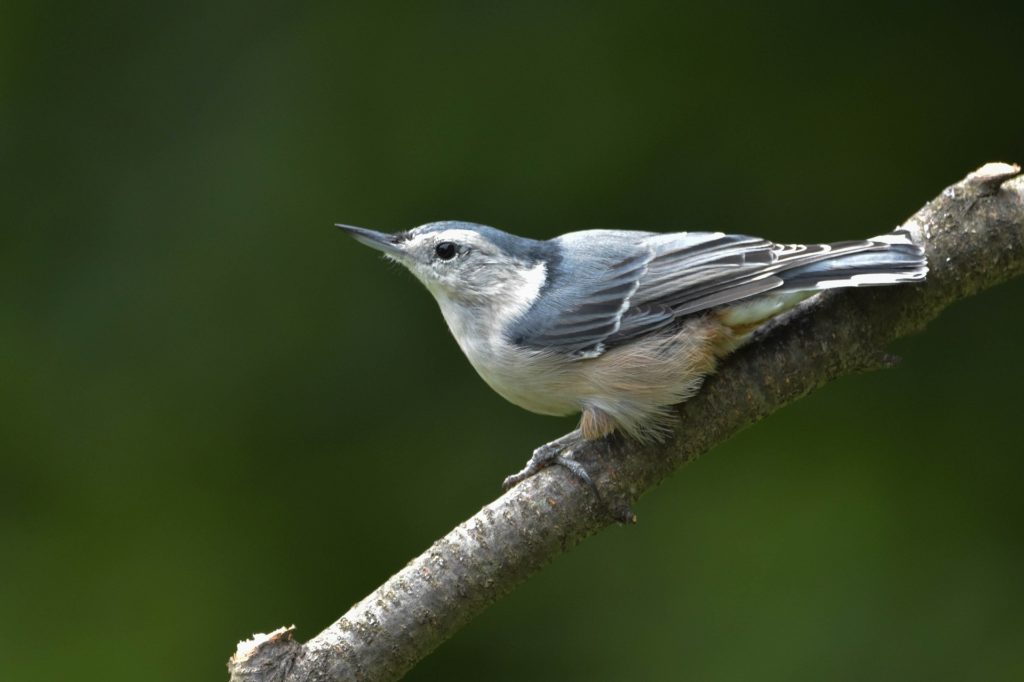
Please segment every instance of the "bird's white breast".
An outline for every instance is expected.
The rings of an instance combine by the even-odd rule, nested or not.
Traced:
[[[436,296],[442,313],[456,341],[475,369],[489,386],[507,400],[525,409],[543,414],[560,415],[569,414],[579,409],[574,390],[566,384],[566,379],[549,353],[517,347],[509,342],[504,333],[506,328],[530,309],[542,290],[547,278],[546,266],[541,262],[527,269],[521,270],[513,277],[494,281],[485,298],[489,305],[469,305],[442,295]]]

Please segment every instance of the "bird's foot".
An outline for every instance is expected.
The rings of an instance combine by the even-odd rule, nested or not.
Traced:
[[[506,491],[545,468],[554,465],[562,466],[575,478],[591,490],[600,504],[606,508],[610,516],[620,523],[633,524],[637,522],[636,516],[626,502],[614,503],[603,496],[584,465],[572,458],[574,447],[580,444],[582,437],[580,430],[576,429],[565,436],[537,448],[526,465],[521,471],[506,478],[501,485]]]
[[[571,444],[579,441],[580,437],[579,429],[574,431],[562,437],[535,449],[530,459],[522,470],[505,478],[502,484],[502,489],[507,490],[549,466],[556,465],[564,467],[575,477],[590,488],[600,500],[599,491],[583,465],[571,458],[572,454]]]

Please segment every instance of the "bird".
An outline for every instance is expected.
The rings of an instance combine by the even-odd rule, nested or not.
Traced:
[[[482,224],[450,220],[425,224],[392,234],[344,224],[335,225],[359,241],[408,269],[433,295],[456,342],[481,378],[496,392],[515,405],[543,415],[581,414],[578,429],[537,449],[522,470],[503,480],[506,490],[551,464],[560,464],[597,491],[587,470],[571,457],[574,442],[598,440],[618,433],[644,444],[665,440],[673,432],[674,406],[691,398],[722,359],[744,344],[769,321],[824,290],[921,282],[929,270],[924,252],[903,228],[868,239],[816,244],[779,244],[759,237],[710,231],[662,232],[610,229],[575,230],[547,240],[525,238]]]

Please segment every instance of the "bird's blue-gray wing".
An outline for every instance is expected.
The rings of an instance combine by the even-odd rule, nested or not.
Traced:
[[[548,273],[549,279],[542,296],[511,330],[512,339],[521,345],[590,357],[602,353],[609,345],[655,331],[666,326],[679,316],[677,307],[687,300],[682,294],[687,288],[702,294],[707,286],[735,273],[746,257],[757,259],[755,254],[771,247],[770,242],[750,237],[704,232],[665,234],[623,231],[585,231],[565,235],[551,242],[560,255]],[[759,292],[766,285],[760,284],[756,288]]]
[[[603,352],[605,340],[620,331],[625,314],[630,311],[630,299],[636,291],[652,257],[650,250],[641,244],[627,245],[611,258],[598,254],[579,252],[568,254],[548,272],[549,280],[538,300],[512,330],[513,339],[518,344],[540,349],[546,349],[592,357]],[[635,322],[653,329],[671,319],[671,314],[657,312]]]
[[[549,273],[549,281],[541,297],[509,332],[516,344],[586,357],[597,356],[608,348],[666,327],[678,318],[774,290],[790,290],[788,273],[807,272],[807,266],[858,252],[886,247],[879,242],[863,240],[822,245],[781,245],[755,237],[708,232],[690,232],[667,234],[621,231],[588,231],[568,234],[552,241],[562,255]],[[799,281],[801,288],[814,288],[813,282]]]

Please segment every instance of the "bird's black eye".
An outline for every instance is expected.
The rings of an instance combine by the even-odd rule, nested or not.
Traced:
[[[437,244],[435,248],[435,253],[438,258],[447,261],[453,259],[457,254],[458,250],[456,244],[448,241],[444,241]]]

